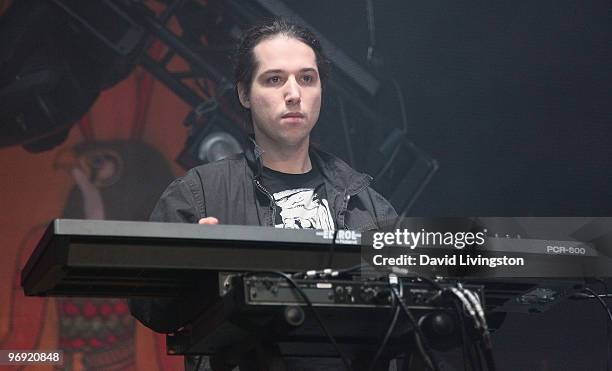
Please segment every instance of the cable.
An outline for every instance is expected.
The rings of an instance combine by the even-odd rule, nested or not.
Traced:
[[[491,350],[491,346],[488,328],[484,314],[480,303],[473,293],[463,287],[458,282],[458,286],[462,291],[465,297],[473,307],[477,315],[474,319],[479,321],[480,332],[485,350],[483,351],[477,342],[473,342],[473,348],[475,353],[479,368],[482,369],[482,358],[484,357],[488,370],[494,370],[495,368]]]
[[[369,367],[369,371],[373,371],[389,340],[397,323],[397,320],[399,316],[400,310],[401,310],[394,299],[394,306],[395,310],[392,319],[386,332],[381,342]]]
[[[389,269],[394,275],[410,277],[415,279],[418,281],[422,281],[427,283],[442,293],[445,289],[434,280],[426,276],[420,275],[405,268],[401,268],[394,266]]]
[[[464,365],[464,370],[478,370],[475,359],[473,354],[469,348],[470,342],[469,337],[466,331],[465,323],[463,317],[463,313],[461,304],[457,300],[453,300],[453,305],[458,318],[461,331],[462,341],[462,345]]]
[[[459,299],[474,321],[476,329],[480,329],[482,326],[479,318],[476,313],[476,311],[473,306],[471,302],[467,299],[463,292],[460,289],[452,287],[451,286],[450,291],[452,293]]]
[[[472,343],[469,347],[468,345],[468,350],[473,353],[474,358],[475,357],[478,370],[483,370],[482,358],[480,349],[476,342],[472,342]]]
[[[481,322],[483,342],[484,348],[484,357],[487,364],[487,368],[494,371],[496,368],[492,351],[492,347],[490,335],[483,308],[477,296],[471,291],[461,287],[465,295],[475,308]]]
[[[610,330],[610,324],[612,324],[612,313],[609,307],[605,301],[597,294],[589,288],[585,288],[582,290],[594,296],[600,303],[602,305],[608,316],[608,319],[606,327],[607,337],[607,349],[606,370],[610,371]],[[604,282],[604,287],[607,286]]]
[[[334,232],[333,239],[332,239],[330,248],[328,256],[328,262],[327,266],[330,268],[332,267],[334,250],[335,249],[336,241],[338,234],[339,230],[337,228]]]
[[[463,305],[474,322],[476,329],[482,334],[483,330],[483,326],[474,306],[464,293],[464,291],[460,284],[458,284],[458,288],[451,287],[449,290]],[[470,348],[469,341],[467,346],[468,352],[471,356],[473,350],[476,361],[479,370],[482,370],[482,366],[480,354],[478,346],[476,344],[472,344],[472,349]],[[474,358],[471,358],[472,363]]]
[[[416,320],[410,310],[405,303],[401,300],[401,296],[398,292],[396,288],[391,285],[391,290],[403,311],[409,319],[413,326],[414,330],[415,342],[420,352],[423,359],[429,368],[435,371],[439,371],[437,364],[433,361],[433,355],[429,349],[425,346],[424,341],[424,336]]]
[[[366,263],[361,263],[351,267],[339,270],[337,270],[338,274],[341,275],[347,274],[360,269],[369,267],[370,265]]]
[[[612,339],[611,337],[612,333],[611,328],[612,322],[606,320],[606,337],[607,341],[606,356],[606,371],[611,371],[610,359],[611,353],[610,349],[612,344]],[[596,281],[602,284],[604,288],[604,292],[606,293],[604,297],[609,297],[609,291],[608,286],[604,279],[596,278]],[[598,295],[600,298],[604,295]]]
[[[306,279],[319,278],[338,279],[354,271],[364,268],[369,267],[369,265],[365,263],[362,263],[348,268],[336,270],[332,270],[331,268],[327,268],[322,270],[311,270],[293,273],[291,277],[295,279],[298,278]]]
[[[464,365],[467,369],[466,361],[469,361],[472,369],[482,370],[482,358],[484,358],[488,369],[495,370],[495,365],[492,353],[489,331],[483,309],[478,298],[470,291],[462,287],[461,283],[457,283],[457,288],[452,287],[444,291],[450,294],[454,301],[457,314],[459,318],[462,335]],[[465,325],[463,318],[464,313],[468,314],[474,322],[474,326],[481,336],[485,350],[482,350],[480,346],[476,341],[472,343],[467,335]]]
[[[474,348],[479,366],[481,369],[481,353],[484,358],[488,369],[493,371],[496,369],[494,359],[492,352],[492,347],[490,339],[490,335],[483,310],[479,300],[472,292],[462,287],[463,286],[458,282],[458,289],[451,288],[452,292],[463,302],[472,318],[474,319],[476,328],[480,333],[484,350],[480,349],[479,343],[474,343]]]
[[[484,311],[483,311],[478,298],[470,291],[466,289],[458,282],[458,287],[463,293],[465,297],[470,303],[474,309],[477,315],[477,318],[483,331],[484,332],[488,333],[487,323],[484,315]]]
[[[342,360],[345,367],[348,371],[351,371],[350,361],[348,359],[341,350],[335,339],[329,330],[320,317],[318,313],[315,309],[312,303],[306,294],[298,285],[291,276],[285,273],[278,271],[260,271],[256,272],[249,272],[243,275],[243,277],[250,276],[255,274],[266,273],[278,275],[286,279],[298,292],[302,297],[311,311],[319,325],[323,331],[329,339],[339,356]]]
[[[592,290],[588,288],[584,288],[583,291],[585,291],[591,294],[595,298],[599,301],[606,311],[608,315],[608,318],[612,324],[612,313],[610,310],[609,306],[600,298],[598,294],[597,294]]]

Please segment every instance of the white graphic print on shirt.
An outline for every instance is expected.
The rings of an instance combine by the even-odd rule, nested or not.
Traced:
[[[273,195],[277,205],[280,209],[280,215],[282,223],[274,225],[277,228],[304,229],[309,228],[325,230],[334,230],[333,218],[330,211],[329,205],[326,199],[320,199],[313,189],[309,188],[300,188],[298,189],[292,189],[279,192]]]

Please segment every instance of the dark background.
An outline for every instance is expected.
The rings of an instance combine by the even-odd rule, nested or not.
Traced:
[[[396,1],[374,1],[376,54],[384,63],[371,68],[383,79],[395,78],[403,89],[412,140],[439,161],[440,169],[413,208],[411,215],[582,216],[609,215],[612,208],[609,192],[612,184],[612,149],[610,145],[612,117],[612,22],[610,2],[539,1],[465,2],[443,1],[412,2]],[[286,1],[288,5],[364,66],[369,42],[365,1]],[[395,125],[401,127],[399,115],[394,111]],[[388,82],[382,89],[390,89]]]
[[[439,170],[409,213],[413,216],[470,215],[508,216],[608,216],[612,214],[612,145],[612,7],[610,2],[539,1],[463,2],[433,0],[424,2],[374,1],[376,52],[384,64],[371,68],[383,79],[397,79],[404,93],[411,140],[439,161]],[[543,314],[510,314],[493,339],[497,364],[501,370],[601,370],[605,368],[606,346],[606,315],[598,303],[567,300]],[[286,1],[289,5],[354,58],[365,66],[368,41],[365,1],[326,1],[312,2]],[[398,113],[394,110],[395,126],[401,127]]]

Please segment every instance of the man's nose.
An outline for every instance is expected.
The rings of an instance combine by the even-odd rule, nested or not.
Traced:
[[[301,94],[300,87],[296,80],[292,77],[287,80],[286,86],[285,97],[285,101],[287,105],[295,105],[301,103]]]

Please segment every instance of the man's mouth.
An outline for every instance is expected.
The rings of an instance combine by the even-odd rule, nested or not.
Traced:
[[[304,114],[303,114],[299,112],[289,112],[282,115],[282,118],[304,118]]]

